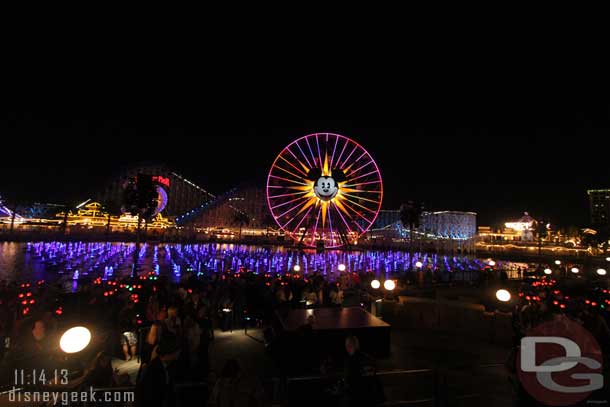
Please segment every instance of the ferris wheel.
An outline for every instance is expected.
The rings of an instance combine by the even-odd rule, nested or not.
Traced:
[[[312,247],[337,247],[347,244],[354,244],[360,236],[368,230],[375,220],[380,210],[383,194],[382,178],[377,165],[369,153],[356,142],[342,135],[330,133],[314,133],[297,139],[284,148],[275,160],[269,172],[267,182],[267,198],[270,211],[280,228],[288,235],[300,243]]]

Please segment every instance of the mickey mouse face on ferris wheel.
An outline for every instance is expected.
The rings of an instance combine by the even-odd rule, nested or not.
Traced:
[[[318,198],[324,201],[328,201],[335,197],[338,191],[338,187],[333,177],[320,177],[317,181],[314,187],[314,192]]]
[[[312,133],[299,138],[287,145],[279,154],[270,169],[267,179],[267,199],[270,211],[278,225],[287,235],[309,247],[319,247],[321,242],[327,248],[336,247],[355,242],[373,223],[380,209],[383,195],[383,186],[380,172],[371,155],[358,143],[347,137],[332,133]]]
[[[315,181],[314,188],[314,193],[320,200],[329,201],[335,197],[339,190],[338,183],[344,180],[345,178],[344,172],[338,168],[331,171],[332,176],[326,176],[322,175],[322,170],[318,168],[314,168],[309,171],[308,176],[309,180]]]

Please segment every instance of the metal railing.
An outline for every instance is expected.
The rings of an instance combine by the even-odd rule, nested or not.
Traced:
[[[449,377],[451,373],[458,373],[473,374],[475,370],[504,367],[504,363],[494,363],[475,366],[468,368],[434,368],[403,370],[378,371],[374,374],[383,386],[386,400],[376,405],[380,407],[428,405],[436,407],[441,407],[449,405],[478,405],[483,401],[484,391],[467,391],[457,394],[449,389],[451,383]],[[311,376],[291,377],[283,379],[277,378],[273,380],[273,387],[274,401],[283,406],[290,406],[307,405],[313,399],[320,401],[328,397],[325,393],[326,388],[341,378],[338,374],[328,376]],[[386,390],[397,389],[404,391],[405,387],[415,390],[415,397],[406,399],[389,396],[392,392]],[[409,382],[420,380],[414,384]]]

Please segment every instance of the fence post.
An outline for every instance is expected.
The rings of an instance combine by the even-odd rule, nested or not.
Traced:
[[[434,407],[442,407],[446,405],[447,388],[446,377],[446,373],[437,365],[434,369],[433,377],[434,385]]]

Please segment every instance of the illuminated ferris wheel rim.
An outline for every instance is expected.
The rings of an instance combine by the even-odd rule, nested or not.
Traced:
[[[267,179],[267,203],[273,217],[280,229],[293,238],[297,240],[297,231],[301,223],[308,216],[312,208],[306,213],[295,229],[291,231],[286,228],[292,219],[282,225],[280,218],[285,214],[277,214],[273,209],[297,200],[315,195],[318,199],[314,206],[321,204],[318,215],[319,219],[322,208],[329,208],[330,237],[331,241],[326,247],[341,247],[343,243],[335,243],[332,233],[341,233],[342,225],[333,231],[331,222],[330,209],[334,206],[337,213],[352,235],[356,235],[354,240],[360,237],[373,225],[379,214],[383,198],[383,184],[380,170],[377,164],[369,152],[361,144],[350,138],[337,133],[325,132],[317,132],[302,136],[292,141],[278,154],[270,168]],[[311,182],[311,178],[304,176],[291,175],[304,181],[303,185],[308,184],[310,189],[308,194],[302,186],[304,196],[274,206],[271,200],[283,196],[293,196],[299,193],[290,193],[272,196],[271,190],[275,188],[281,189],[282,186],[272,185],[272,178],[284,179],[274,174],[274,170],[278,169],[290,173],[279,165],[280,160],[287,162],[290,166],[305,175],[295,164],[300,164],[306,170],[318,169],[322,171],[317,182]],[[337,193],[344,190],[348,192],[357,193],[377,193],[377,199],[358,198],[346,193],[359,201],[368,201],[376,203],[373,207],[368,208],[347,198],[348,202],[361,207],[372,214],[366,217],[349,205],[345,205],[367,223],[363,227],[354,220],[352,215],[338,202],[340,197],[336,197]],[[342,174],[354,164],[359,162],[364,156],[365,164],[350,173],[357,174],[362,168],[372,164],[374,170],[356,177],[348,178],[342,182],[335,181],[332,171],[339,169]],[[363,184],[378,184],[377,190],[368,190],[362,187],[356,189],[348,188]],[[314,246],[317,240],[323,240],[323,238],[317,239],[316,235],[318,219],[316,223],[309,245],[305,242],[307,246]],[[352,231],[340,211],[339,206],[350,220],[360,231]],[[367,176],[369,180],[371,175],[375,179],[369,182],[353,184],[346,183]],[[330,138],[335,138],[330,165],[328,164],[329,144]],[[324,178],[327,187],[331,186],[337,190],[333,193],[325,189],[320,189],[320,183]],[[340,141],[343,142],[343,147],[335,164],[334,160]],[[354,146],[343,162],[341,160],[348,145]],[[346,167],[356,150],[361,150],[361,154]],[[324,140],[324,159],[323,161],[320,147],[320,139]],[[285,154],[290,154],[296,162],[291,162],[285,158]],[[315,139],[314,148],[309,144],[309,139]],[[285,180],[299,185],[298,181],[286,179]],[[297,157],[299,151],[305,161]],[[295,145],[298,149],[297,154],[292,149]],[[307,233],[307,227],[300,240],[303,241],[304,234]],[[296,188],[284,186],[285,189]],[[304,150],[310,153],[309,158]],[[319,153],[316,157],[314,149]],[[300,143],[304,143],[302,149]],[[324,212],[322,219],[326,216]]]

